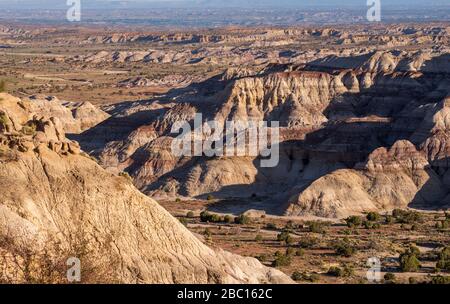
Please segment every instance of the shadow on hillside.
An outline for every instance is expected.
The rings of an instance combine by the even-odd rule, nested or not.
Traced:
[[[430,178],[421,188],[417,193],[409,205],[409,207],[420,210],[429,210],[427,211],[449,208],[450,206],[450,201],[446,198],[449,194],[450,187],[446,187],[443,181],[444,175],[448,175],[450,172],[450,160],[449,156],[444,158],[431,161],[431,165],[426,168],[426,172]]]
[[[155,102],[161,105],[174,102],[175,101],[181,103],[185,102],[193,105],[205,112],[204,119],[212,119],[212,114],[217,107],[214,103],[197,102],[198,96],[205,98],[210,97],[223,90],[229,85],[231,81],[225,81],[221,80],[221,73],[201,83],[191,83],[188,87],[172,89],[166,93],[148,100],[126,101],[109,106],[106,110],[111,116],[101,123],[79,134],[67,134],[68,138],[79,142],[83,150],[95,155],[111,141],[117,141],[126,140],[129,135],[135,130],[141,126],[150,124],[162,116],[168,110],[159,108],[150,110],[145,110]],[[145,109],[139,111],[127,116],[122,115],[128,111],[133,111],[133,107],[141,107]]]
[[[211,195],[217,198],[229,199],[230,205],[220,203],[212,206],[211,210],[229,210],[233,206],[236,214],[250,209],[262,209],[275,214],[283,214],[287,207],[287,201],[290,196],[302,191],[319,178],[341,168],[354,168],[356,164],[366,161],[368,156],[376,149],[382,147],[390,148],[397,140],[410,140],[418,147],[431,133],[432,122],[423,124],[423,115],[408,115],[412,112],[442,100],[449,93],[437,87],[444,81],[450,81],[448,74],[428,72],[416,78],[413,83],[397,81],[395,88],[388,85],[391,75],[377,76],[372,87],[356,93],[345,93],[332,100],[324,112],[330,121],[322,128],[306,135],[304,140],[285,141],[280,144],[280,162],[284,168],[260,168],[260,159],[256,159],[253,164],[257,170],[255,182],[251,184],[224,186],[218,191],[202,194],[201,199]],[[164,112],[160,110],[139,112],[124,118],[114,117],[85,132],[78,137],[83,149],[90,151],[104,147],[108,141],[123,140],[137,127],[151,122]],[[196,166],[205,169],[210,158],[202,157],[194,157],[181,166],[159,178],[156,182],[149,185],[142,190],[147,193],[158,189],[169,180],[187,181],[191,170]],[[199,93],[203,97],[223,89],[227,84],[216,77],[201,84],[193,84],[187,88],[171,90],[167,96],[174,96],[188,92],[188,99],[194,99]],[[410,205],[424,208],[421,198],[430,192],[429,185],[424,185]],[[448,56],[443,58],[436,57],[425,65],[433,66],[435,61],[448,60]],[[412,137],[420,126],[421,140],[412,140]],[[180,195],[185,195],[189,192],[185,184],[181,183]],[[433,164],[429,169],[430,173],[442,177],[442,173],[437,173]],[[441,109],[436,106],[432,108],[435,113]],[[244,205],[238,201],[246,200]]]
[[[323,128],[308,134],[304,140],[287,141],[280,144],[283,161],[299,162],[312,164],[323,163],[342,164],[338,168],[354,168],[356,164],[364,162],[375,149],[382,147],[390,148],[397,140],[411,140],[418,148],[422,141],[411,138],[420,126],[421,140],[430,136],[433,122],[423,124],[423,116],[397,115],[402,112],[416,109],[439,102],[449,93],[445,91],[439,91],[437,86],[441,83],[435,79],[449,79],[439,73],[426,73],[414,81],[421,86],[418,90],[411,82],[403,82],[404,87],[398,86],[393,88],[386,85],[384,79],[376,79],[383,84],[357,93],[346,93],[331,101],[324,113],[330,120]],[[261,209],[274,214],[284,214],[289,197],[300,192],[317,179],[336,170],[336,166],[330,165],[329,169],[298,179],[287,181],[279,174],[274,174],[277,169],[263,168],[259,166],[260,159],[256,159],[253,164],[258,172],[254,183],[225,186],[218,191],[202,194],[199,198],[213,197],[225,200],[210,206],[210,210],[215,211],[240,213],[250,209]],[[156,183],[147,188],[148,191],[154,190],[163,184],[165,179],[170,177],[179,180],[187,180],[190,169],[194,166],[206,167],[207,158],[197,158],[159,179],[163,183]],[[437,206],[439,197],[424,204],[420,198],[430,193],[435,185],[431,181],[422,187],[409,206],[426,209]],[[442,175],[437,173],[432,165],[427,171],[429,175],[434,175],[441,179]],[[286,179],[295,176],[295,172],[286,171]],[[435,105],[430,111],[438,112],[441,108]],[[182,187],[181,194],[188,195],[186,189]],[[306,175],[299,171],[297,176]],[[296,192],[290,190],[296,187]],[[385,94],[381,99],[380,93]],[[269,177],[275,175],[275,179]]]
[[[147,125],[154,121],[158,116],[162,115],[165,111],[164,109],[156,109],[154,110],[146,110],[137,112],[128,116],[112,116],[94,127],[79,134],[68,134],[67,136],[69,139],[78,141],[83,150],[96,155],[97,151],[105,148],[108,143],[114,141],[118,141],[126,139],[133,131],[142,126]]]

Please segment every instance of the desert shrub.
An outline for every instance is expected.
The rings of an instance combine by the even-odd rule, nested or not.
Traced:
[[[286,250],[286,255],[290,256],[294,256],[296,252],[296,250],[294,248],[290,247],[289,246]]]
[[[289,232],[285,231],[284,231],[277,235],[277,240],[281,242],[284,242],[289,245],[293,243],[293,239]]]
[[[327,223],[318,221],[310,221],[312,222],[308,222],[307,224],[310,232],[317,233],[324,233],[326,232],[326,228],[328,225]]]
[[[398,223],[407,224],[411,224],[422,221],[422,216],[416,211],[412,211],[399,209],[395,209],[392,214],[395,219]]]
[[[291,257],[287,255],[279,254],[273,262],[272,265],[274,267],[278,267],[289,266],[291,263]]]
[[[410,285],[411,284],[417,284],[417,279],[414,277],[409,277],[408,281]]]
[[[354,273],[354,269],[348,266],[346,266],[343,268],[342,268],[334,266],[330,267],[327,273],[328,275],[338,277],[349,277],[353,275]]]
[[[273,223],[267,223],[266,228],[266,229],[271,230],[276,230],[277,228],[277,226]]]
[[[385,224],[393,224],[395,222],[394,217],[390,215],[386,215],[385,220]]]
[[[450,226],[450,221],[449,219],[445,219],[447,220],[442,221],[442,229],[448,229]]]
[[[189,213],[188,211],[186,217],[190,218],[194,218],[195,216],[193,211],[189,211]]]
[[[345,220],[348,227],[351,228],[357,227],[361,226],[362,222],[362,218],[358,216],[351,216],[346,219]]]
[[[16,248],[14,243],[11,240],[11,247],[7,248],[3,245],[4,241],[0,240],[0,284],[15,284],[19,283],[36,284],[60,284],[64,283],[64,274],[66,270],[65,263],[63,256],[59,256],[50,258],[50,253],[45,248],[41,253],[40,251],[36,252],[28,248]],[[15,270],[12,273],[11,269],[13,266]]]
[[[450,226],[450,221],[447,219],[443,221],[438,221],[435,226],[438,229],[448,229]]]
[[[291,278],[295,281],[302,281],[304,279],[304,275],[301,273],[297,271],[295,271],[291,276]]]
[[[80,230],[68,234],[68,243],[63,246],[59,241],[50,241],[45,244],[45,248],[37,249],[32,249],[24,244],[18,244],[12,235],[7,234],[0,237],[0,284],[16,284],[20,283],[35,284],[64,284],[68,282],[66,276],[68,268],[67,262],[70,257],[78,257],[82,262],[82,283],[118,283],[119,281],[111,266],[120,263],[116,256],[111,256],[106,257],[100,254],[90,246],[89,242],[86,238],[87,232]],[[111,239],[106,239],[100,250],[108,250]]]
[[[380,224],[375,222],[375,223],[367,220],[363,222],[363,225],[365,229],[379,229],[381,227]]]
[[[180,198],[176,198],[175,202],[179,203],[180,201],[181,203],[181,199]]]
[[[441,252],[439,254],[439,259],[442,260],[450,260],[450,246],[446,246],[448,247],[443,248]]]
[[[295,281],[308,281],[313,283],[319,281],[320,278],[319,277],[317,274],[313,274],[309,275],[308,274],[297,271],[296,271],[292,274],[291,278]]]
[[[8,122],[8,119],[6,115],[3,111],[0,111],[0,125],[5,125],[5,127]]]
[[[314,247],[318,242],[318,240],[316,238],[312,237],[305,237],[300,240],[298,244],[299,247],[302,248],[308,249]]]
[[[420,253],[417,248],[418,247],[411,246],[411,247],[399,256],[400,269],[404,272],[414,272],[418,271],[421,266],[418,257]]]
[[[241,215],[235,218],[234,221],[236,224],[245,225],[250,224],[251,221],[249,217],[243,214],[241,214]]]
[[[337,277],[342,277],[343,275],[343,271],[341,268],[337,267],[333,267],[335,266],[331,267],[330,267],[327,273],[329,275]]]
[[[210,194],[210,195],[207,196],[207,200],[209,201],[214,200],[214,196]]]
[[[298,249],[295,253],[295,255],[300,257],[304,256],[305,252],[304,249]]]
[[[257,259],[261,262],[266,262],[268,259],[267,255],[263,254],[257,257]]]
[[[354,268],[348,265],[346,265],[343,270],[344,271],[344,275],[345,277],[349,277],[354,275]]]
[[[439,260],[436,265],[436,268],[442,269],[448,271],[450,271],[450,246],[449,246],[447,247],[446,247],[439,253],[438,258]]]
[[[413,245],[411,245],[407,251],[408,252],[416,256],[417,257],[421,256],[420,255],[420,251],[419,248]]]
[[[33,121],[29,121],[24,127],[23,125],[22,132],[25,136],[26,135],[32,136],[33,135],[36,133],[37,127],[36,123]]]
[[[216,214],[212,214],[206,211],[205,211],[200,214],[200,220],[203,222],[218,223],[223,221],[223,218]]]
[[[338,233],[346,235],[350,235],[354,232],[350,229],[345,229],[341,231]]]
[[[285,226],[284,230],[292,231],[293,230],[296,228],[293,222],[291,221],[289,221]]]
[[[357,250],[356,249],[348,240],[345,240],[340,242],[335,245],[335,250],[336,254],[342,256],[346,257],[350,257],[355,254]]]
[[[397,218],[403,214],[404,210],[400,209],[394,209],[392,213],[392,216],[395,218]]]
[[[224,218],[216,214],[212,214],[211,217],[211,222],[216,223],[223,222],[224,220]]]
[[[433,276],[431,279],[431,284],[435,284],[444,285],[450,284],[450,276]]]
[[[7,131],[8,122],[8,118],[6,114],[4,112],[0,111],[0,132]]]
[[[0,93],[5,92],[6,90],[6,82],[4,80],[0,80]]]
[[[381,215],[375,212],[369,212],[366,217],[367,220],[370,221],[379,221],[381,216],[379,216]]]
[[[373,223],[369,221],[364,221],[363,224],[364,228],[367,229],[372,229],[373,227]]]
[[[256,235],[255,240],[255,241],[260,242],[264,239],[263,238],[260,234]]]
[[[384,280],[387,281],[393,281],[397,278],[396,277],[394,273],[386,273],[384,276]]]
[[[224,220],[225,223],[233,223],[234,221],[234,217],[233,217],[229,215],[225,215]]]
[[[188,223],[188,221],[184,218],[179,218],[180,223],[181,223],[185,226],[187,227]]]
[[[318,282],[320,280],[320,276],[317,274],[314,273],[308,276],[308,281],[313,282],[311,283]]]
[[[206,228],[203,233],[204,236],[209,239],[212,238],[212,233],[210,229],[208,228]]]

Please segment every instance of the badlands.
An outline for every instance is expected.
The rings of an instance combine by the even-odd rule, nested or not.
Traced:
[[[62,282],[61,267],[68,256],[88,257],[88,282],[157,283],[275,283],[304,282],[341,283],[364,282],[367,258],[376,256],[383,260],[383,273],[395,273],[397,282],[426,282],[444,278],[449,268],[436,266],[449,241],[450,162],[450,23],[263,28],[228,28],[211,30],[154,32],[89,28],[33,28],[28,25],[0,25],[0,80],[5,83],[0,99],[0,238],[0,282]],[[280,122],[279,164],[272,168],[260,167],[260,156],[174,156],[170,148],[177,134],[170,132],[177,122],[192,122],[197,112],[223,126],[228,121],[276,121]],[[413,244],[420,252],[421,269],[406,270],[399,266],[399,255]]]

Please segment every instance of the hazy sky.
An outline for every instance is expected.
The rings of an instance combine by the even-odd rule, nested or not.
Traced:
[[[366,6],[366,0],[81,0],[82,5],[91,8],[118,7],[162,7],[166,6],[195,7],[259,7],[268,6],[281,8],[294,6],[300,8],[311,7],[348,8],[349,6],[356,8]],[[66,7],[66,0],[0,0],[0,8],[39,8],[46,9]],[[407,7],[422,6],[437,6],[441,5],[450,6],[450,0],[381,0],[382,6],[391,6],[393,5]]]

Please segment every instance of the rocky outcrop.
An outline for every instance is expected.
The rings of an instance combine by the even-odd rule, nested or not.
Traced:
[[[308,63],[306,67],[313,69],[345,69],[358,70],[366,72],[377,73],[410,72],[446,73],[450,67],[449,65],[448,54],[435,53],[430,50],[422,50],[414,52],[410,52],[393,50],[394,51],[375,51],[365,54],[357,56],[350,56],[346,57],[331,55]]]
[[[1,124],[0,143],[0,257],[2,261],[0,269],[0,281],[5,282],[65,282],[65,262],[68,257],[77,257],[81,259],[83,282],[122,283],[274,283],[291,282],[289,278],[277,270],[266,268],[255,259],[241,257],[219,250],[210,249],[154,201],[138,191],[127,178],[114,175],[104,170],[79,149],[76,143],[66,139],[55,117],[49,120],[29,119],[32,114],[22,101],[5,94],[0,94],[0,112]]]
[[[62,122],[65,132],[76,134],[93,127],[100,123],[110,116],[105,112],[88,102],[62,102],[57,97],[49,96],[31,96],[22,100],[23,103],[27,103],[30,111],[45,117],[56,117]]]
[[[219,121],[243,121],[254,120],[279,121],[282,126],[297,127],[317,127],[328,120],[322,113],[331,100],[338,94],[343,93],[346,89],[339,80],[325,73],[307,72],[293,72],[289,73],[276,73],[261,77],[248,77],[234,81],[228,90],[228,95],[214,118]]]
[[[169,75],[158,79],[150,79],[142,77],[136,77],[123,80],[118,83],[119,88],[120,87],[132,88],[137,87],[169,87],[174,88],[181,87],[185,87],[190,84],[196,79],[188,75]]]
[[[415,146],[408,141],[398,141],[390,149],[380,148],[374,151],[368,158],[367,162],[359,165],[354,169],[341,169],[319,178],[298,195],[292,198],[286,214],[291,215],[313,215],[323,217],[341,218],[366,212],[383,210],[388,211],[397,208],[405,208],[412,206],[428,209],[443,206],[442,201],[449,191],[443,184],[438,175],[431,168],[424,154],[416,150]]]

